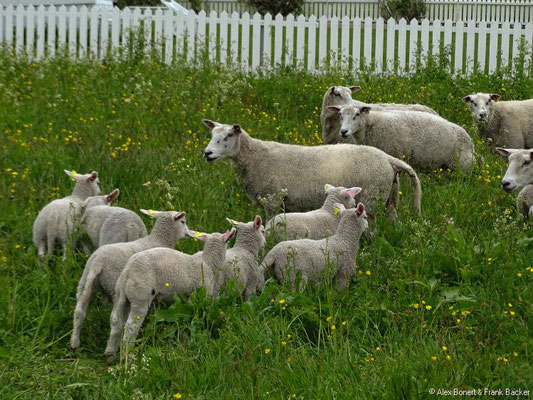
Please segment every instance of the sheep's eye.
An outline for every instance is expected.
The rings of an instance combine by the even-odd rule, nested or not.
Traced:
[[[477,107],[477,103],[473,101],[472,102],[473,106],[476,107]]]
[[[525,166],[530,164],[531,163],[531,159],[527,159],[529,160],[525,160],[523,164]]]

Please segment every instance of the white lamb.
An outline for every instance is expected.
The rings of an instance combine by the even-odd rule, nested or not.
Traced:
[[[533,185],[529,184],[524,187],[520,192],[517,197],[516,202],[517,211],[526,219],[533,219]]]
[[[244,187],[251,199],[256,203],[258,195],[264,197],[273,193],[278,193],[283,189],[289,189],[285,202],[285,211],[305,211],[319,208],[323,203],[323,190],[326,183],[348,187],[361,187],[365,190],[360,194],[360,201],[366,205],[370,213],[377,200],[382,199],[390,208],[391,215],[395,215],[398,192],[397,173],[402,170],[409,174],[414,188],[414,202],[416,211],[420,213],[421,188],[416,172],[406,163],[393,157],[374,147],[343,144],[319,146],[305,146],[291,145],[251,138],[239,125],[226,125],[208,120],[202,120],[212,131],[212,138],[204,153],[204,158],[209,162],[229,158],[233,160],[236,170],[242,179]]]
[[[260,216],[256,216],[253,222],[243,223],[228,219],[229,223],[236,228],[236,240],[234,246],[226,251],[226,260],[218,279],[218,286],[224,288],[228,280],[233,280],[236,284],[238,288],[242,288],[243,292],[243,297],[246,301],[253,293],[257,293],[263,289],[264,285],[264,274],[263,269],[259,267],[258,260],[259,252],[265,245],[264,227],[262,225],[262,220]]]
[[[422,112],[412,111],[372,111],[371,107],[350,105],[339,107],[331,106],[329,109],[340,114],[342,122],[340,133],[341,137],[353,137],[356,144],[362,144],[379,148],[395,158],[407,157],[412,164],[427,169],[433,169],[443,167],[453,169],[457,167],[465,170],[470,168],[474,161],[474,148],[472,140],[463,128],[446,120],[440,116]]]
[[[123,339],[126,349],[133,342],[147,314],[149,306],[156,297],[166,303],[172,303],[175,296],[187,296],[200,287],[204,287],[208,296],[213,298],[218,292],[216,274],[217,270],[221,268],[225,260],[226,252],[226,243],[235,235],[235,229],[223,234],[218,233],[206,234],[195,232],[190,232],[191,236],[197,237],[205,242],[203,251],[192,255],[185,254],[175,250],[164,248],[155,248],[136,254],[129,260],[116,285],[116,292],[117,296],[110,319],[111,331],[105,353],[108,358],[116,357],[120,343],[120,334],[124,326],[124,335]]]
[[[321,239],[333,235],[337,228],[340,217],[335,211],[335,203],[341,203],[347,208],[351,208],[355,206],[355,196],[363,190],[359,187],[346,188],[341,186],[337,187],[326,183],[325,190],[327,196],[321,208],[312,211],[301,213],[288,213],[280,214],[269,220],[266,226],[267,236],[273,234],[275,244],[284,240],[304,239],[302,238],[315,239]]]
[[[326,92],[323,99],[321,115],[322,133],[323,142],[326,144],[347,143],[355,143],[352,137],[345,138],[339,135],[341,125],[341,121],[338,114],[328,109],[329,106],[339,106],[352,105],[361,106],[366,105],[372,107],[375,111],[388,110],[394,110],[417,111],[438,115],[436,111],[426,106],[418,104],[377,103],[366,103],[351,99],[351,93],[359,91],[361,88],[358,86],[347,87],[339,86],[332,86]]]
[[[93,292],[100,289],[106,297],[114,298],[116,282],[131,256],[138,252],[157,247],[174,248],[177,241],[188,237],[188,229],[184,212],[170,211],[166,212],[140,210],[144,213],[154,217],[156,221],[150,235],[132,242],[128,242],[105,245],[97,249],[88,260],[78,286],[77,293],[77,301],[73,321],[73,330],[71,338],[71,346],[74,350],[80,346],[80,333]]]
[[[133,211],[120,207],[110,206],[110,203],[118,197],[120,189],[116,189],[107,196],[97,196],[88,198],[82,205],[82,227],[89,237],[94,250],[106,244],[110,244],[122,242],[130,242],[146,236],[147,232],[146,228],[141,218]]]
[[[279,282],[289,282],[294,285],[296,278],[300,279],[301,288],[309,282],[314,283],[321,281],[329,264],[335,267],[331,277],[335,277],[337,290],[345,289],[354,273],[357,254],[361,235],[368,227],[368,223],[364,206],[360,203],[354,209],[345,209],[343,205],[336,203],[340,211],[341,217],[337,230],[333,236],[320,240],[302,239],[282,242],[273,247],[264,259],[263,264],[268,272],[274,275]]]
[[[45,206],[39,213],[33,225],[33,241],[38,250],[38,254],[42,258],[48,253],[53,253],[56,243],[59,243],[63,248],[64,253],[63,260],[65,257],[67,240],[74,230],[74,222],[79,218],[81,203],[89,197],[98,195],[100,192],[100,186],[97,172],[94,171],[89,174],[78,174],[73,171],[69,171],[65,170],[65,173],[75,181],[75,185],[72,194],[64,198],[55,200]]]
[[[463,97],[463,102],[468,103],[471,113],[478,125],[480,134],[490,139],[494,145],[517,149],[533,147],[533,99],[518,101],[506,101],[496,102],[501,96],[497,94],[476,93]]]

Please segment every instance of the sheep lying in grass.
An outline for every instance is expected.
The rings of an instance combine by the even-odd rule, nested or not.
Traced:
[[[71,338],[71,346],[74,350],[80,346],[80,333],[92,295],[95,290],[100,290],[108,297],[114,297],[116,283],[130,257],[136,253],[156,247],[164,247],[173,249],[177,241],[187,237],[188,229],[184,212],[176,212],[172,211],[166,212],[140,210],[155,218],[156,222],[150,235],[132,242],[118,243],[105,245],[96,250],[88,260],[78,286],[77,293],[77,301],[73,321],[73,330]]]
[[[264,285],[264,275],[263,270],[259,267],[258,260],[259,251],[264,247],[265,243],[264,228],[262,225],[262,220],[260,216],[256,216],[253,222],[243,223],[228,219],[229,223],[236,228],[236,238],[235,245],[226,251],[226,260],[218,279],[218,287],[225,287],[228,280],[234,280],[238,288],[243,288],[243,297],[246,301],[253,293],[257,293],[263,289]]]
[[[360,193],[362,189],[358,187],[348,188],[326,184],[325,189],[327,196],[321,208],[311,211],[303,213],[288,213],[280,214],[269,220],[266,226],[267,236],[273,233],[275,243],[285,240],[290,240],[306,238],[311,239],[321,239],[333,235],[337,228],[340,217],[335,211],[334,203],[342,203],[347,208],[355,207],[355,196]]]
[[[407,156],[412,164],[423,168],[432,169],[443,167],[467,169],[471,167],[474,161],[474,149],[472,140],[463,128],[446,120],[439,116],[421,112],[411,111],[374,111],[368,106],[360,106],[350,105],[341,107],[331,106],[329,109],[340,114],[342,122],[340,133],[341,137],[353,137],[356,144],[362,144],[377,147],[393,157],[402,157]]]
[[[517,149],[533,147],[533,99],[521,101],[507,101],[495,102],[500,98],[499,94],[476,93],[463,97],[463,102],[468,103],[471,112],[478,125],[480,134],[490,139],[494,145]]]
[[[116,299],[110,319],[111,331],[105,353],[108,358],[114,358],[118,352],[122,327],[124,327],[124,334],[123,339],[126,349],[134,341],[151,304],[156,296],[165,303],[171,303],[176,295],[181,296],[187,296],[200,287],[205,287],[208,297],[214,297],[218,291],[216,280],[216,271],[221,268],[225,260],[226,252],[226,243],[235,235],[235,229],[223,234],[217,233],[207,234],[191,232],[190,235],[199,238],[205,242],[203,251],[190,255],[166,248],[155,248],[136,254],[129,260],[116,285]]]
[[[418,104],[406,104],[386,103],[368,104],[352,99],[351,93],[361,90],[359,86],[348,87],[338,86],[332,86],[326,92],[323,98],[322,108],[321,113],[322,137],[324,144],[349,143],[354,143],[354,139],[350,137],[345,138],[339,135],[341,125],[341,121],[339,115],[327,108],[330,106],[335,106],[339,107],[349,105],[354,105],[359,106],[368,105],[377,111],[386,110],[394,110],[417,111],[438,115],[434,110],[426,106]]]
[[[377,200],[381,199],[390,207],[391,215],[395,215],[398,192],[397,175],[398,171],[404,171],[409,174],[414,188],[414,203],[416,211],[420,214],[421,189],[417,174],[409,165],[373,147],[343,144],[311,147],[285,144],[251,138],[239,125],[226,125],[208,120],[202,120],[212,131],[212,138],[204,153],[204,158],[209,162],[229,158],[233,160],[235,167],[243,182],[244,187],[253,201],[257,201],[257,197],[279,192],[285,188],[289,189],[285,202],[285,211],[305,211],[319,208],[323,203],[323,188],[326,183],[348,187],[360,187],[364,188],[359,200],[366,205],[370,213]]]
[[[119,207],[109,207],[110,203],[118,197],[120,189],[116,189],[107,196],[99,196],[88,198],[82,205],[82,227],[88,235],[94,249],[98,248],[106,244],[110,244],[122,242],[130,242],[146,236],[147,232],[146,228],[141,218],[134,211]]]
[[[55,200],[45,206],[39,213],[33,225],[33,241],[38,250],[38,254],[42,258],[48,253],[53,253],[57,241],[62,246],[65,253],[67,240],[74,230],[74,221],[80,216],[80,211],[81,203],[91,196],[97,196],[100,192],[100,186],[97,172],[94,171],[89,174],[78,174],[73,171],[69,171],[65,170],[65,173],[75,181],[75,185],[71,195],[63,198]]]
[[[273,274],[279,282],[290,282],[294,284],[298,274],[303,287],[309,282],[316,283],[322,279],[328,265],[334,265],[337,269],[332,273],[335,277],[337,290],[342,290],[348,286],[350,280],[354,273],[357,253],[361,234],[369,227],[364,206],[360,202],[355,209],[345,209],[342,204],[337,203],[335,206],[339,208],[341,217],[337,230],[333,236],[319,240],[303,239],[281,242],[272,248],[263,261],[266,270]]]

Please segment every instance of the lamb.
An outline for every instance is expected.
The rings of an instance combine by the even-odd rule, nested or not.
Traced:
[[[463,102],[468,103],[472,115],[478,126],[479,131],[481,135],[486,137],[496,146],[512,148],[517,149],[533,147],[533,99],[518,101],[506,101],[496,102],[501,96],[497,94],[476,93],[461,98]]]
[[[60,199],[55,200],[45,206],[39,213],[33,225],[33,241],[38,250],[39,258],[44,258],[47,253],[53,253],[57,241],[62,246],[64,253],[63,260],[65,260],[67,240],[74,230],[74,223],[80,214],[80,206],[83,201],[92,196],[97,196],[100,192],[100,185],[98,177],[98,173],[94,171],[88,174],[78,174],[74,171],[69,171],[65,170],[65,173],[75,181],[75,185],[71,195]]]
[[[289,188],[285,203],[285,211],[303,211],[319,208],[323,202],[323,188],[326,183],[348,187],[361,187],[365,189],[360,200],[369,208],[369,217],[374,217],[370,210],[380,198],[389,206],[391,215],[395,216],[398,192],[397,173],[402,170],[409,174],[414,188],[414,208],[420,214],[421,187],[417,174],[409,165],[373,147],[342,144],[310,147],[284,144],[251,138],[239,125],[227,125],[208,120],[203,120],[204,124],[212,130],[212,138],[204,152],[204,158],[209,162],[229,158],[233,160],[238,173],[242,179],[246,191],[253,201],[257,202],[257,197],[279,192],[285,188]]]
[[[113,192],[105,196],[90,197],[82,205],[82,218],[81,216],[82,227],[89,237],[94,250],[106,244],[110,244],[122,242],[130,242],[146,236],[147,232],[145,225],[139,216],[131,210],[119,207],[109,207],[110,203],[118,197],[119,193],[119,189],[115,189]]]
[[[173,249],[177,241],[188,237],[188,228],[186,223],[185,212],[140,210],[156,219],[155,225],[149,235],[132,242],[117,243],[105,245],[97,249],[88,260],[78,285],[77,294],[77,302],[73,319],[73,331],[71,337],[71,346],[74,350],[80,346],[80,333],[93,292],[98,289],[102,291],[106,297],[115,297],[115,285],[129,258],[136,253],[156,247],[164,247]]]
[[[151,304],[155,297],[166,303],[171,303],[176,295],[181,296],[187,296],[200,287],[205,287],[208,297],[214,297],[218,292],[216,281],[216,272],[224,264],[226,253],[226,243],[236,234],[234,229],[223,234],[218,233],[206,234],[198,232],[189,232],[190,236],[197,237],[205,242],[203,251],[190,255],[166,248],[155,248],[141,252],[131,257],[119,278],[116,287],[117,296],[110,319],[111,331],[105,353],[109,359],[116,357],[120,342],[120,334],[123,326],[124,330],[123,340],[126,348],[134,341]],[[124,325],[126,314],[127,318]]]
[[[359,106],[368,105],[377,111],[386,110],[394,110],[417,111],[438,115],[436,111],[426,106],[418,104],[405,104],[387,103],[367,104],[352,99],[351,93],[362,89],[358,86],[349,87],[337,86],[332,86],[327,91],[323,99],[321,115],[321,123],[323,131],[322,136],[324,144],[349,143],[355,143],[352,137],[344,138],[339,135],[341,124],[341,120],[338,114],[328,109],[329,106],[339,106],[354,105]]]
[[[393,157],[407,157],[413,164],[422,168],[433,169],[444,167],[452,169],[456,167],[466,170],[470,168],[474,161],[474,148],[472,140],[463,128],[446,120],[439,116],[421,112],[411,111],[371,111],[371,107],[350,105],[341,107],[331,106],[330,110],[341,115],[342,125],[340,131],[342,137],[353,137],[356,144],[362,144],[377,147]]]
[[[522,215],[526,219],[533,219],[533,185],[529,184],[524,187],[517,196],[516,203],[518,213]]]
[[[226,251],[226,260],[220,273],[218,279],[218,287],[225,287],[228,280],[234,280],[239,288],[243,288],[243,297],[246,301],[253,293],[257,293],[263,289],[264,285],[264,275],[263,271],[258,264],[258,258],[259,252],[265,245],[264,227],[262,225],[262,220],[260,216],[256,216],[252,222],[244,223],[228,219],[228,222],[235,228],[237,233],[235,245]]]
[[[300,281],[301,287],[305,286],[308,282],[315,283],[320,281],[326,271],[326,267],[330,264],[334,264],[337,269],[333,272],[337,290],[345,289],[354,273],[355,264],[361,235],[368,227],[367,216],[363,204],[359,203],[356,208],[347,209],[341,204],[335,203],[340,211],[341,218],[337,230],[333,236],[320,240],[302,239],[282,242],[273,247],[266,256],[263,262],[265,269],[275,276],[280,283],[287,282],[294,284],[298,274]]]
[[[290,213],[280,214],[271,219],[266,226],[267,235],[272,234],[276,243],[286,240],[302,239],[305,238],[317,240],[333,235],[337,228],[340,217],[335,211],[334,203],[342,203],[347,208],[351,208],[355,206],[355,196],[363,190],[359,187],[347,188],[341,186],[337,187],[326,183],[325,190],[327,196],[323,205],[319,209],[304,213]]]

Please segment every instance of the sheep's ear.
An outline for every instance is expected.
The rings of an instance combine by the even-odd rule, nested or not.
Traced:
[[[341,110],[341,108],[336,106],[328,106],[327,108],[328,110],[333,112],[335,113],[339,113]]]
[[[499,147],[496,148],[496,149],[500,155],[504,156],[505,157],[509,157],[512,153],[515,150],[513,149],[507,149]]]
[[[363,204],[361,203],[359,203],[356,208],[356,214],[358,217],[364,213],[365,212],[365,208]]]
[[[88,179],[88,181],[92,182],[96,180],[98,177],[98,173],[95,171],[93,171]]]
[[[239,124],[235,124],[232,126],[233,132],[233,133],[238,134],[240,134],[242,131],[242,129],[240,125]]]
[[[370,112],[371,108],[372,107],[366,106],[362,106],[360,110],[361,110],[361,114],[362,113],[368,114]]]
[[[346,193],[353,199],[354,198],[362,191],[362,188],[358,187],[351,187],[353,188],[346,189]]]
[[[324,188],[326,195],[332,188],[333,190],[334,186],[330,184],[325,184]]]
[[[356,92],[362,89],[361,88],[360,86],[353,86],[349,88],[352,92]]]
[[[185,217],[186,213],[184,212],[177,212],[173,217],[175,221],[177,221]]]
[[[471,100],[471,96],[469,95],[464,97],[463,96],[462,101],[465,103],[469,103]]]
[[[107,195],[105,199],[107,203],[110,203],[115,200],[118,196],[120,192],[118,188],[117,188],[111,192],[111,193]]]
[[[490,94],[490,99],[496,101],[499,99],[500,99],[501,95],[499,94]]]
[[[332,94],[334,94],[336,88],[335,86],[331,86],[329,89],[329,93]]]
[[[220,124],[214,121],[206,119],[202,119],[202,123],[207,127],[210,129],[214,129],[216,127],[220,125]]]
[[[343,204],[339,203],[335,203],[334,206],[334,214],[337,215],[340,213],[341,213],[346,210],[345,206]]]
[[[236,232],[236,230],[237,229],[233,228],[229,231],[226,231],[223,235],[223,239],[225,243],[232,239]]]
[[[253,224],[254,229],[258,230],[259,229],[261,228],[262,224],[262,220],[261,216],[257,215],[254,219]]]
[[[201,232],[189,230],[187,233],[188,236],[193,238],[195,239],[199,239],[205,242],[207,237],[207,234]]]
[[[232,227],[237,227],[238,223],[238,221],[228,218],[226,218],[226,219],[230,225],[234,226]]]
[[[64,170],[65,173],[74,180],[76,180],[79,174],[75,171],[74,170],[70,171],[68,170]]]
[[[140,209],[141,212],[151,217],[156,217],[159,212],[154,210],[149,209],[149,210],[144,209]]]

